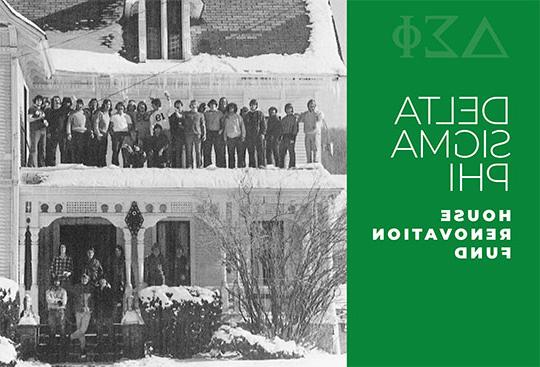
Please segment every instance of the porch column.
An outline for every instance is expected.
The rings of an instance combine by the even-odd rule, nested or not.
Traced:
[[[160,0],[161,4],[161,41],[162,55],[162,59],[167,60],[168,58],[168,29],[167,4],[167,0]]]
[[[20,227],[19,230],[19,247],[18,245],[19,257],[18,279],[19,287],[19,293],[21,304],[22,304],[26,291],[25,286],[25,253],[26,231],[26,227]]]
[[[38,264],[39,252],[38,254],[39,246],[39,228],[30,228],[31,236],[31,260],[32,282],[30,292],[32,299],[32,305],[34,310],[39,310],[38,299]]]
[[[124,238],[124,249],[126,273],[126,280],[125,293],[127,296],[131,295],[133,288],[131,282],[131,276],[132,254],[132,236],[130,230],[127,228],[123,228]]]
[[[144,251],[144,239],[145,229],[144,227],[139,230],[139,231],[137,235],[137,250],[138,268],[138,272],[139,276],[138,283],[139,289],[142,289],[144,281],[144,258],[145,260]]]
[[[139,0],[138,5],[138,26],[139,62],[145,62],[147,59],[147,36],[146,31],[147,33],[146,26],[146,0]]]
[[[190,0],[181,0],[181,24],[182,30],[181,28],[182,42],[182,58],[185,60],[189,60],[191,57],[191,40],[190,29],[191,31],[190,22]]]

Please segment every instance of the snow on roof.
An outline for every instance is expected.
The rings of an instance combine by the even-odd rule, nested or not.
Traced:
[[[205,188],[226,189],[237,188],[241,186],[248,186],[254,188],[287,189],[309,189],[314,188],[339,189],[330,173],[319,164],[305,164],[296,169],[280,169],[270,166],[265,169],[246,168],[232,169],[209,167],[205,169],[199,169],[145,168],[141,169],[121,168],[114,166],[103,168],[95,168],[78,165],[63,165],[53,168],[23,170],[23,180],[30,184],[34,183],[40,186],[59,187],[101,187],[124,188]]]
[[[309,46],[303,54],[267,54],[248,57],[234,57],[210,55],[204,53],[197,55],[186,61],[180,61],[152,60],[145,63],[135,63],[129,61],[118,54],[110,54],[72,49],[51,48],[50,53],[57,71],[95,73],[112,75],[119,74],[206,73],[267,73],[290,74],[323,74],[342,75],[346,74],[346,69],[339,55],[337,42],[333,25],[331,8],[327,0],[305,0],[310,20],[311,35],[309,42]]]
[[[0,277],[0,289],[6,290],[7,291],[7,295],[5,296],[4,301],[8,301],[9,300],[14,301],[16,297],[17,293],[19,289],[19,285],[14,281],[10,279],[6,278]]]
[[[44,31],[38,26],[13,8],[6,0],[0,0],[9,11],[16,17],[20,20],[28,25],[45,37],[46,36]]]

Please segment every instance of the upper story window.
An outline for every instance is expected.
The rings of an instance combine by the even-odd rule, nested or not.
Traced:
[[[140,61],[156,59],[187,59],[190,55],[190,29],[189,0],[139,0],[139,57]]]

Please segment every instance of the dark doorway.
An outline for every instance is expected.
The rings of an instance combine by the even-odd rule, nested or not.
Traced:
[[[89,248],[93,247],[95,251],[95,258],[101,262],[106,278],[110,269],[116,243],[116,228],[112,225],[60,225],[60,243],[66,244],[67,250],[67,255],[72,257],[74,265],[74,273],[72,278],[74,282],[78,282],[82,274],[86,253]]]
[[[162,221],[157,224],[157,241],[161,249],[164,249],[164,255],[166,263],[165,274],[166,284],[170,286],[191,285],[191,266],[190,235],[190,223],[187,221]]]

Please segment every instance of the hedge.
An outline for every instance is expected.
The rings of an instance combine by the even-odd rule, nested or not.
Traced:
[[[139,293],[141,304],[141,314],[145,323],[145,341],[147,345],[147,350],[159,355],[180,358],[189,358],[208,349],[213,333],[219,326],[222,309],[220,293],[197,287],[171,287],[161,286],[146,288]]]

